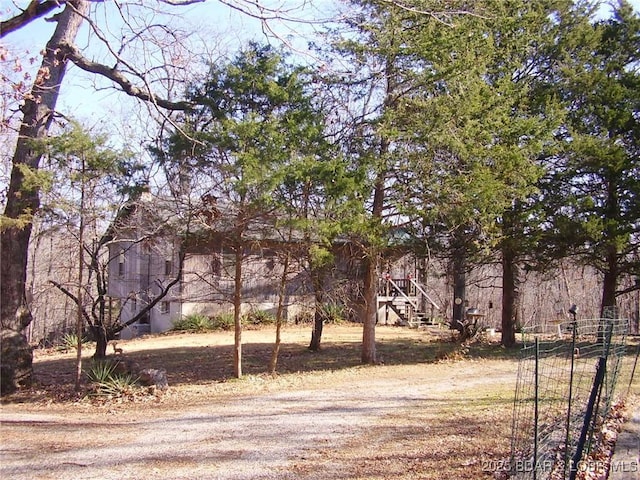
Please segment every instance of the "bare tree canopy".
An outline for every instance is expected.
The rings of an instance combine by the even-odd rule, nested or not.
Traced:
[[[52,1],[51,0],[42,2],[36,0],[32,0],[26,7],[12,17],[5,21],[0,22],[0,38],[2,38],[8,34],[23,27],[31,22],[48,14],[66,2]]]
[[[165,119],[173,123],[167,111],[189,109],[189,104],[181,99],[185,92],[186,82],[192,82],[198,74],[197,48],[188,41],[195,32],[181,23],[183,10],[174,7],[205,3],[205,0],[139,0],[107,2],[100,0],[35,1],[12,2],[12,7],[3,12],[7,19],[0,20],[0,39],[27,26],[46,21],[55,26],[49,40],[35,47],[40,49],[42,57],[39,69],[32,75],[26,74],[17,84],[19,94],[8,99],[21,106],[6,110],[14,113],[11,122],[17,133],[10,178],[7,186],[4,214],[0,216],[0,277],[2,281],[2,298],[0,302],[0,323],[3,329],[20,332],[30,324],[32,319],[26,286],[28,253],[33,219],[40,209],[40,193],[37,185],[30,185],[26,176],[39,171],[42,155],[32,148],[33,142],[45,139],[59,115],[57,104],[68,66],[72,64],[91,75],[94,89],[111,88],[141,100]],[[309,0],[270,3],[251,0],[220,0],[215,3],[254,20],[264,34],[279,38],[286,43],[285,35],[280,35],[270,27],[272,22],[300,24],[318,22],[313,17],[320,14]],[[25,353],[23,374],[8,375],[6,388],[10,390],[30,381],[31,359],[25,338],[21,338]],[[227,23],[214,13],[209,20],[223,26]],[[208,38],[199,44],[206,50],[212,39]],[[6,49],[0,55],[3,62],[8,58]],[[28,61],[35,66],[38,60],[34,55]],[[30,42],[39,42],[34,34]],[[20,68],[20,61],[16,59],[16,68]]]
[[[81,54],[77,47],[68,43],[61,46],[61,53],[78,67],[87,72],[100,75],[109,79],[122,88],[123,91],[129,95],[136,97],[142,100],[151,102],[155,105],[170,110],[185,110],[191,105],[187,102],[174,102],[164,99],[159,98],[151,92],[133,85],[129,79],[119,71],[97,62],[92,61]]]
[[[311,2],[302,0],[285,7],[281,4],[271,6],[261,2],[249,0],[218,0],[219,4],[224,5],[247,16],[266,22],[270,20],[280,20],[297,23],[321,23],[327,20],[319,18],[312,19],[302,13],[312,6]],[[61,0],[32,0],[24,7],[15,6],[17,11],[10,13],[11,17],[0,22],[0,39],[38,19],[43,17],[73,2]],[[164,4],[170,6],[187,6],[207,2],[207,0],[156,0],[156,2],[146,2],[148,6],[151,3]],[[139,0],[124,4],[143,6],[143,2]],[[105,0],[86,0],[92,3],[103,3]],[[270,30],[268,26],[265,30]]]

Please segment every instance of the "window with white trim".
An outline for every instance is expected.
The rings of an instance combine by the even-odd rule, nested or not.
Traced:
[[[163,314],[168,314],[170,311],[170,302],[168,301],[162,301],[160,305],[160,312]]]
[[[121,249],[118,256],[118,276],[122,278],[125,274],[125,250]]]

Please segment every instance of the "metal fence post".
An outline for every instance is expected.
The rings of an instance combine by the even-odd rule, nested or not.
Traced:
[[[577,323],[574,319],[572,325],[572,332],[571,355],[569,383],[568,400],[566,420],[565,443],[564,465],[563,480],[567,475],[567,468],[570,463],[570,451],[569,447],[570,443],[571,415],[571,410],[573,395],[573,389],[576,351]]]
[[[581,460],[584,447],[593,415],[597,396],[605,374],[606,366],[606,357],[600,357],[598,361],[597,369],[591,391],[583,424],[579,441],[574,455],[572,461],[569,480],[575,480],[579,469],[579,464]]]
[[[537,480],[538,458],[539,414],[539,339],[535,338],[535,361],[534,384],[534,437],[533,460],[532,469],[533,467],[533,480]]]

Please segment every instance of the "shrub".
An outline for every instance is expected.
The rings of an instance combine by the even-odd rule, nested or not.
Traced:
[[[323,307],[325,315],[325,323],[331,323],[338,324],[343,322],[345,318],[344,311],[344,306],[337,304],[325,304]]]
[[[313,323],[314,319],[314,313],[312,310],[306,309],[296,314],[293,321],[296,325],[301,324],[309,324]]]
[[[72,350],[76,350],[78,345],[78,337],[76,333],[70,332],[71,333],[66,333],[62,336],[60,345],[58,347],[59,350],[67,351]],[[89,341],[83,336],[82,341],[83,346]]]
[[[267,311],[256,310],[249,313],[243,319],[245,324],[252,325],[267,325],[275,323],[275,316]]]
[[[325,317],[323,322],[337,324],[343,323],[346,319],[345,306],[338,304],[324,304],[323,307]],[[314,322],[315,318],[315,313],[314,309],[306,309],[298,313],[294,318],[294,324],[309,324]]]
[[[218,315],[217,315],[211,319],[212,329],[219,330],[232,330],[234,327],[234,317],[232,313],[223,313]]]
[[[87,377],[90,383],[101,383],[105,382],[115,374],[116,364],[112,362],[108,361],[97,361],[92,363],[91,367],[87,373]]]
[[[207,331],[213,329],[213,325],[212,320],[208,317],[204,315],[200,314],[193,314],[184,316],[179,320],[175,322],[173,326],[173,330],[180,331],[194,331],[198,332]]]
[[[92,385],[91,394],[98,396],[119,397],[133,394],[138,387],[137,378],[130,373],[118,373],[118,363],[109,361],[95,361],[86,375]]]

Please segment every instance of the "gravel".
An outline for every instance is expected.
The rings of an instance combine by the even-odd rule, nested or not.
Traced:
[[[212,397],[211,401],[185,405],[181,408],[150,403],[133,409],[115,408],[90,409],[86,406],[63,410],[56,407],[36,409],[16,404],[4,405],[0,411],[0,477],[14,480],[85,479],[117,480],[132,479],[214,479],[235,480],[296,478],[289,466],[311,459],[324,449],[334,449],[346,444],[356,436],[367,436],[367,429],[389,413],[410,412],[417,404],[442,399],[444,392],[473,389],[474,383],[515,382],[515,368],[506,364],[493,369],[480,362],[461,365],[456,363],[409,369],[398,367],[378,367],[374,370],[363,369],[351,377],[337,376],[335,383],[329,375],[324,385],[232,397]]]

